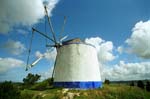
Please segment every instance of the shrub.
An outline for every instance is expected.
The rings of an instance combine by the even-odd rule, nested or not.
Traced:
[[[106,84],[110,84],[110,81],[107,79],[105,79],[104,83]]]
[[[48,82],[51,87],[53,84],[54,78],[49,78],[45,80],[49,81]]]
[[[36,90],[43,90],[47,89],[48,85],[48,82],[46,81],[41,82],[37,83],[31,87],[31,89]]]
[[[130,84],[130,86],[134,86],[135,85],[133,80]]]
[[[140,79],[137,83],[137,86],[142,89],[144,89],[144,84]]]
[[[148,80],[146,83],[146,90],[150,92],[150,82]]]
[[[37,83],[31,87],[31,89],[38,90],[43,90],[54,87],[52,86],[53,84],[53,79],[51,78],[49,78],[41,82]]]
[[[13,99],[19,99],[20,97],[20,91],[13,85],[11,81],[6,81],[1,84],[0,85],[0,99],[12,99],[12,95],[13,97]]]
[[[32,85],[36,83],[34,82],[37,82],[40,78],[41,76],[37,74],[35,74],[35,75],[30,73],[25,77],[27,78],[23,78],[23,81],[25,85]]]
[[[22,92],[21,90],[21,99],[33,99],[31,98],[35,95],[33,93],[27,90],[23,90]]]

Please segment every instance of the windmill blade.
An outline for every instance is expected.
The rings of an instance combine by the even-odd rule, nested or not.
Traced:
[[[31,68],[37,64],[44,56],[42,56],[40,57],[33,62],[32,64],[28,64],[26,69],[29,70],[27,69]]]
[[[59,38],[59,42],[60,40],[61,42],[62,34],[64,31],[65,26],[66,22],[66,16],[64,16],[64,20],[60,34]]]
[[[32,67],[38,63],[44,56],[43,54],[41,57],[40,57],[31,64],[31,68]]]
[[[60,37],[60,42],[61,42],[68,38],[68,35],[65,36],[61,38]]]
[[[47,8],[48,7],[44,6],[46,14],[46,15],[48,19],[49,26],[52,33],[52,34],[55,44],[57,44],[57,43],[54,30],[52,25],[51,20],[48,14]]]

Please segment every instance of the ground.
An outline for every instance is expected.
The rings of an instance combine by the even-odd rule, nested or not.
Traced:
[[[150,95],[150,93],[143,89],[141,89],[135,86],[131,86],[123,84],[111,84],[109,85],[104,85],[103,88],[96,89],[92,90],[75,90],[71,89],[57,88],[52,88],[41,91],[25,89],[24,88],[21,92],[21,96],[25,97],[23,98],[26,99],[149,99]]]

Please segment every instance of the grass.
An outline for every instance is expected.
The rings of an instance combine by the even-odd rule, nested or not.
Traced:
[[[132,87],[127,85],[119,84],[112,84],[108,85],[104,85],[103,88],[91,90],[70,90],[66,93],[62,93],[63,88],[54,88],[48,89],[41,91],[25,89],[21,91],[21,95],[23,98],[21,99],[62,99],[62,98],[67,96],[68,93],[79,93],[79,96],[76,95],[75,94],[73,99],[149,99],[150,95],[150,92],[148,92],[139,88],[135,86]]]
[[[59,97],[61,94],[61,89],[59,88],[55,88],[53,89],[49,89],[41,91],[33,90],[25,89],[21,91],[21,96],[25,98],[22,99],[61,99],[56,97]]]

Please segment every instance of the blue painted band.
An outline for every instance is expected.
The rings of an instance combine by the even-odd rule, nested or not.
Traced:
[[[97,81],[91,82],[93,81],[89,81],[85,82],[54,82],[54,86],[57,87],[71,88],[75,88],[84,89],[92,89],[102,87],[102,82],[101,81]]]

